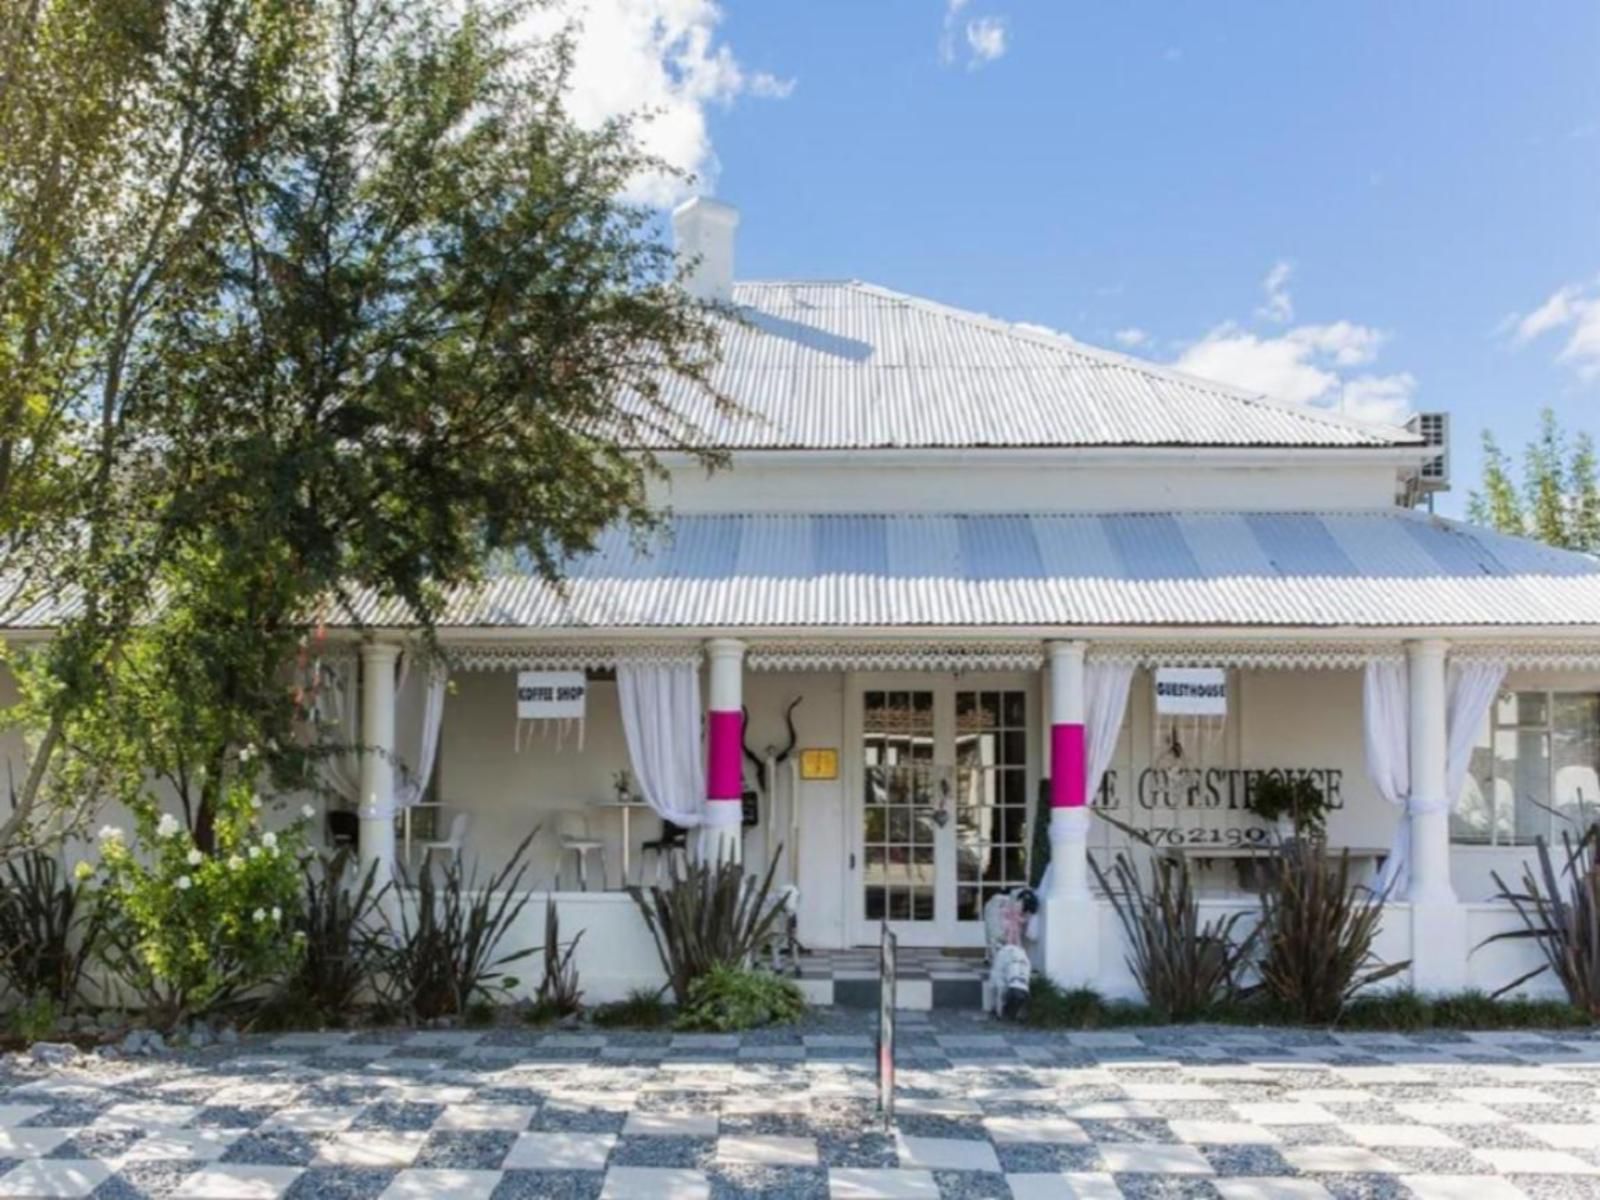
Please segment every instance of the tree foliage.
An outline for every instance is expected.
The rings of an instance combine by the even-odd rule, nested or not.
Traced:
[[[1492,434],[1484,432],[1481,489],[1470,494],[1468,511],[1471,521],[1511,534],[1532,537],[1557,547],[1588,552],[1600,552],[1600,476],[1593,437],[1584,431],[1569,439],[1551,408],[1541,410],[1538,434],[1525,448],[1520,485],[1511,462]]]
[[[694,450],[704,440],[668,401],[667,382],[703,389],[717,349],[706,309],[683,293],[654,215],[621,200],[630,179],[662,167],[639,150],[630,121],[580,128],[563,108],[571,43],[522,37],[527,5],[511,0],[0,0],[0,137],[20,129],[20,146],[0,148],[0,252],[26,266],[0,279],[0,462],[0,532],[6,546],[35,548],[7,566],[12,614],[40,597],[72,600],[75,609],[49,647],[18,664],[38,745],[35,784],[66,799],[92,789],[126,795],[156,778],[177,790],[202,849],[241,744],[268,746],[269,772],[285,788],[313,780],[315,747],[306,745],[307,689],[283,669],[331,621],[432,627],[446,595],[509,555],[551,581],[612,523],[651,524],[646,485],[660,465],[642,442]]]

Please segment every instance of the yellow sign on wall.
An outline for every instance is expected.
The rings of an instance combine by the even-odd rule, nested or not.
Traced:
[[[800,777],[804,780],[834,780],[838,778],[838,750],[833,748],[807,748],[800,751]]]

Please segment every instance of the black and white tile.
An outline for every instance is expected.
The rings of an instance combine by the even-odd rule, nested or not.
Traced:
[[[895,1122],[886,1125],[876,1110],[874,1044],[867,1014],[837,1010],[814,1013],[801,1027],[737,1036],[521,1030],[289,1034],[157,1061],[99,1062],[48,1072],[16,1056],[0,1064],[0,1197],[393,1200],[428,1197],[497,1200],[682,1200],[744,1196],[886,1200],[907,1197],[1117,1200],[1197,1196],[1226,1200],[1600,1200],[1600,1035],[1568,1033],[1407,1037],[1210,1028],[1060,1033],[1007,1028],[968,1013],[903,1014]]]

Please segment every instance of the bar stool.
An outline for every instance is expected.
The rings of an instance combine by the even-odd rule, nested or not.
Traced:
[[[656,839],[643,842],[640,847],[641,855],[655,854],[655,882],[660,885],[664,866],[674,880],[687,876],[688,858],[687,847],[688,829],[664,818],[662,818],[660,835]],[[644,874],[644,861],[641,857],[640,876],[642,881]]]
[[[576,855],[580,890],[587,891],[587,862],[590,854],[598,855],[600,867],[601,890],[605,890],[607,875],[604,840],[590,835],[587,818],[582,812],[569,811],[559,814],[557,828],[560,840],[561,857],[558,863],[557,882],[559,890],[561,875],[561,868],[568,853]]]

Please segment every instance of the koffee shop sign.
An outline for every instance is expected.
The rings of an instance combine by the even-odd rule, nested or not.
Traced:
[[[582,720],[585,715],[587,688],[587,675],[581,671],[520,671],[517,677],[517,715],[520,720]]]

